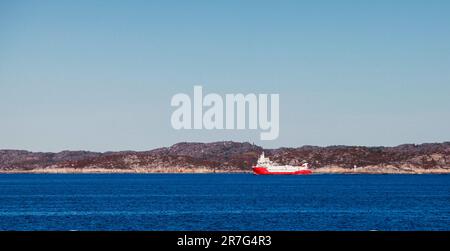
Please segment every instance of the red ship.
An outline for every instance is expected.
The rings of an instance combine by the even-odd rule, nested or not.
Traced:
[[[312,171],[308,169],[308,163],[304,163],[303,165],[299,166],[283,165],[279,165],[273,162],[268,158],[264,157],[264,151],[261,156],[259,158],[256,166],[253,166],[253,170],[254,174],[261,175],[305,175],[312,174]]]

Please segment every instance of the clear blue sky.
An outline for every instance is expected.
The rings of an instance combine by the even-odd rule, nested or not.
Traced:
[[[84,150],[144,150],[184,141],[208,141],[225,140],[249,141],[268,147],[312,145],[395,145],[405,143],[440,142],[450,140],[450,1],[195,1],[0,1],[0,149],[23,149],[37,151]],[[276,141],[259,142],[259,131],[174,131],[170,125],[170,100],[173,94],[181,92],[192,93],[193,85],[202,84],[205,92],[228,93],[280,93],[281,106],[280,136]]]

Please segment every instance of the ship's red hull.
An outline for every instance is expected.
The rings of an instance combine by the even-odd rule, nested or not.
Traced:
[[[307,175],[312,174],[312,171],[310,170],[301,170],[290,172],[272,172],[268,170],[264,167],[253,167],[253,170],[254,174],[261,175]]]

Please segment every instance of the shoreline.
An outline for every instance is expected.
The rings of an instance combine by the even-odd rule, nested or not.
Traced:
[[[237,170],[233,171],[225,170],[214,170],[216,171],[201,168],[197,170],[174,170],[174,169],[165,171],[160,169],[156,170],[134,169],[110,169],[98,168],[76,169],[65,168],[45,169],[38,168],[40,169],[24,170],[0,170],[0,174],[253,174],[252,171]],[[429,169],[394,169],[378,168],[378,170],[372,167],[357,168],[357,170],[334,167],[322,167],[324,168],[312,169],[313,173],[310,175],[329,174],[340,174],[353,175],[362,174],[381,175],[409,174],[413,175],[428,174],[450,174],[450,169],[439,168]]]
[[[293,148],[264,149],[259,146],[245,142],[221,141],[208,143],[182,142],[169,146],[146,151],[91,152],[87,151],[37,152],[31,152],[23,150],[0,150],[0,173],[252,173],[252,166],[256,163],[261,153],[266,152],[268,157],[276,164],[298,166],[305,162],[310,163],[310,169],[316,174],[444,174],[450,173],[450,142],[436,143],[426,143],[418,145],[408,144],[391,147],[335,146],[322,147],[312,146],[305,146]]]

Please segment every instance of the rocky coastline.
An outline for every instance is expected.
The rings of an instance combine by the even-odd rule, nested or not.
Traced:
[[[179,143],[172,146],[141,152],[132,151],[112,152],[66,151],[55,153],[32,152],[20,150],[0,150],[0,173],[250,173],[259,155],[263,151],[274,161],[281,164],[299,165],[304,161],[309,162],[312,170],[316,174],[338,173],[347,174],[443,174],[450,173],[450,142],[438,143],[429,143],[416,145],[408,144],[391,147],[335,146],[322,147],[314,146],[304,146],[296,148],[289,148],[267,149],[248,143],[226,141],[224,142],[202,143]]]

